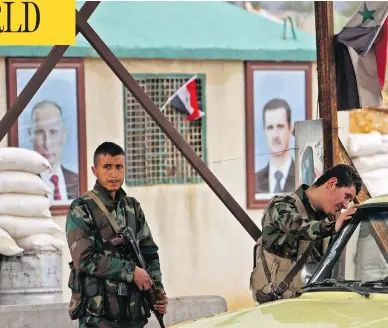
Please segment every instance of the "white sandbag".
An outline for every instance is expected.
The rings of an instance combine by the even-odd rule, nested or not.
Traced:
[[[386,154],[378,154],[367,156],[363,156],[352,159],[353,163],[360,174],[364,172],[368,172],[372,170],[383,168],[387,168],[388,166],[388,153]]]
[[[13,256],[19,254],[23,252],[23,249],[18,246],[15,241],[5,230],[1,229],[0,230],[0,254],[7,256]]]
[[[386,134],[381,136],[383,144],[384,143],[388,143],[388,135]]]
[[[4,194],[0,194],[0,214],[5,215],[9,215],[27,217],[44,217],[51,218],[51,213],[49,209],[50,205],[50,199],[44,196],[36,195],[21,194],[13,193],[15,194],[8,193]]]
[[[52,234],[58,232],[63,232],[63,229],[51,219],[47,218],[41,218],[23,217],[4,215],[0,215],[0,228],[8,232],[10,236],[14,239],[18,239],[26,237],[32,235],[41,233],[48,234]]]
[[[364,183],[372,197],[382,196],[380,195],[388,194],[388,185],[385,179],[384,178],[388,173],[388,169],[378,169],[367,173],[360,173],[360,175]]]
[[[375,154],[380,153],[388,153],[388,143],[382,143],[382,135],[378,132],[375,131],[370,133],[350,134],[349,133],[348,144],[349,155],[352,157],[366,156]]]
[[[380,184],[376,184],[376,181],[372,180],[363,180],[363,181],[371,196],[372,197],[376,197],[387,194],[387,187],[385,183],[385,186],[384,186]]]
[[[26,238],[16,239],[16,241],[17,245],[27,251],[28,250],[50,250],[53,248],[60,250],[65,246],[65,244],[62,240],[55,238],[52,236],[48,234],[36,234],[25,237]]]
[[[388,175],[388,166],[385,166],[387,167],[371,170],[367,172],[364,172],[361,176],[362,179],[374,180],[381,181],[381,183],[385,183],[388,189],[388,185],[386,179],[386,178]]]
[[[49,194],[50,190],[46,184],[39,175],[33,173],[20,171],[0,171],[0,193],[19,193],[39,195],[45,196]]]
[[[47,170],[51,170],[51,167],[47,159],[45,158],[37,152],[28,149],[16,147],[0,147],[0,171],[12,170],[13,171],[23,171],[32,173],[39,174]]]

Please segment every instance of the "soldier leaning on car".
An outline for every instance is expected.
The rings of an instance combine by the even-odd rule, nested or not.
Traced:
[[[357,172],[350,166],[341,164],[328,169],[312,186],[302,185],[291,195],[276,196],[272,198],[262,217],[262,236],[258,241],[255,247],[255,267],[251,275],[250,284],[254,300],[260,303],[269,302],[268,295],[273,295],[273,292],[290,271],[302,254],[307,248],[310,242],[314,241],[313,251],[309,256],[307,262],[312,261],[317,258],[316,254],[323,251],[322,245],[323,238],[329,237],[337,233],[345,221],[349,220],[355,213],[357,206],[348,208],[350,202],[354,199],[361,189],[362,181]],[[292,298],[300,295],[302,284],[299,271],[289,284],[280,298]]]

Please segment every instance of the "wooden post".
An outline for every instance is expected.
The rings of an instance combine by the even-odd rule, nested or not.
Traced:
[[[343,163],[349,165],[354,166],[344,147],[340,143],[338,135],[338,124],[336,94],[336,79],[333,36],[334,36],[333,9],[333,2],[323,1],[314,1],[316,30],[317,58],[318,84],[319,96],[319,110],[320,116],[323,120],[324,142],[324,162],[325,170],[338,163]],[[388,264],[388,232],[387,225],[383,222],[371,222],[370,227],[371,233],[375,240],[383,256]],[[355,203],[360,203],[371,197],[364,184],[361,191],[355,200]],[[344,275],[345,267],[345,251],[341,257],[341,275]]]
[[[333,40],[334,32],[333,9],[333,2],[329,1],[314,1],[315,14],[316,34],[317,60],[318,84],[318,92],[319,114],[323,121],[324,164],[324,171],[338,163],[338,155],[339,151],[338,144],[338,122],[337,111],[336,88],[336,82],[335,61]],[[341,255],[339,264],[335,270],[339,277],[345,278],[346,254],[344,251]]]
[[[338,124],[337,113],[336,90],[336,84],[335,65],[333,41],[334,32],[333,13],[333,2],[329,1],[314,1],[315,13],[316,34],[317,56],[318,86],[319,93],[318,96],[320,117],[323,121],[324,153],[324,164],[325,170],[333,166],[338,163],[338,155],[339,151],[338,142]]]

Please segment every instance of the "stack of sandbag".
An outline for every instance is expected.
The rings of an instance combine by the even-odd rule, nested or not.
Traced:
[[[388,136],[375,131],[370,133],[350,134],[348,146],[349,155],[352,159],[353,163],[361,176],[372,197],[374,197],[388,193],[388,185],[385,178],[388,176]]]
[[[49,162],[37,152],[26,149],[14,147],[0,148],[0,254],[11,256],[19,254],[23,251],[50,250],[64,248],[64,243],[59,239],[54,237],[56,233],[64,232],[51,218],[50,205],[50,200],[48,197],[49,189],[41,178],[39,174],[47,170],[51,169]]]

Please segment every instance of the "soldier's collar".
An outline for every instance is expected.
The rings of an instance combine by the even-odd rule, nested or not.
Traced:
[[[312,204],[310,200],[307,195],[306,191],[310,186],[306,184],[302,184],[298,189],[297,192],[299,192],[298,195],[302,197],[300,197],[306,208],[306,209],[309,208],[309,211],[314,214],[317,218],[318,219],[323,219],[327,216],[321,211],[318,211]]]
[[[126,192],[121,188],[116,192],[114,200],[112,197],[109,191],[104,187],[97,181],[96,182],[94,188],[94,190],[98,196],[106,206],[115,206],[120,200],[126,196]]]

